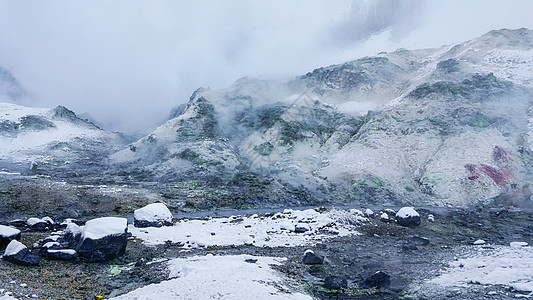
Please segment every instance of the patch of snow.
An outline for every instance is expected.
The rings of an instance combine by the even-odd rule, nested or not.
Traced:
[[[52,236],[49,236],[45,239],[49,240],[56,241],[62,236],[58,235],[50,235]]]
[[[358,223],[368,221],[363,216],[362,212],[355,210],[346,211],[340,210],[334,210],[323,212],[318,212],[312,209],[302,211],[292,210],[286,210],[282,213],[277,213],[270,217],[262,217],[255,215],[249,216],[222,218],[214,218],[207,220],[181,220],[172,226],[157,228],[137,228],[130,224],[129,230],[133,236],[142,240],[144,244],[149,245],[163,244],[167,241],[174,243],[182,243],[184,248],[196,248],[201,247],[238,245],[251,244],[259,247],[294,246],[305,245],[334,236],[344,236],[360,234],[356,231]],[[298,233],[294,232],[296,224],[304,222],[310,229],[305,233]]]
[[[17,172],[12,172],[0,171],[0,175],[21,175],[21,173]]]
[[[81,239],[84,240],[88,238],[95,240],[103,238],[107,236],[114,236],[124,234],[127,230],[127,219],[118,217],[103,217],[101,218],[94,219],[87,221],[83,229]]]
[[[279,265],[286,259],[280,258],[249,256],[251,255],[218,256],[208,255],[174,259],[168,262],[171,279],[157,284],[152,284],[112,299],[141,299],[145,300],[154,299],[263,299],[312,299],[310,296],[295,292],[289,292],[290,288],[286,283],[286,278],[271,268],[271,265]],[[258,260],[254,263],[244,262],[251,259]]]
[[[43,247],[44,248],[49,248],[55,245],[60,245],[60,243],[56,242],[48,242],[44,244]]]
[[[2,296],[0,296],[0,300],[16,300],[18,299],[12,296],[10,295],[12,294],[6,294]]]
[[[510,245],[510,247],[515,248],[525,247],[529,245],[528,244],[527,242],[511,242]]]
[[[337,105],[337,108],[340,112],[348,114],[364,115],[368,113],[369,110],[374,110],[377,108],[378,104],[374,102],[366,101],[350,101]]]
[[[479,239],[475,241],[474,240],[473,245],[482,245],[486,244],[486,241],[482,240],[483,239]]]
[[[72,255],[75,255],[76,253],[76,251],[72,249],[61,249],[57,250],[47,250],[47,252],[52,253],[64,253]]]
[[[135,220],[139,220],[151,222],[163,221],[172,223],[173,218],[172,214],[165,204],[161,203],[153,203],[134,211],[134,216]]]
[[[445,273],[434,279],[430,282],[445,286],[457,286],[469,283],[475,283],[485,285],[502,285],[509,286],[519,291],[533,291],[533,247],[512,247],[500,246],[493,250],[472,251],[467,257],[450,263],[450,267]]]
[[[20,229],[19,231],[18,229],[3,225],[0,225],[0,236],[5,237],[12,237],[20,233]]]
[[[402,218],[406,218],[419,216],[418,212],[415,211],[413,207],[403,207],[396,213],[396,217]]]
[[[27,225],[32,226],[36,224],[44,222],[46,223],[47,222],[42,219],[38,218],[29,218],[26,222]]]
[[[41,219],[46,222],[51,224],[55,224],[54,220],[51,218],[47,216]]]
[[[8,245],[5,250],[4,256],[10,256],[15,255],[19,252],[27,248],[25,245],[18,241],[14,240],[13,239]]]
[[[367,208],[364,213],[367,217],[370,217],[374,215],[374,213],[371,209]]]
[[[71,222],[69,223],[67,223],[67,225],[65,229],[65,235],[66,233],[70,233],[74,236],[77,236],[81,234],[83,229],[84,228],[80,226],[75,223]]]
[[[488,52],[485,61],[486,65],[479,65],[484,72],[493,72],[494,75],[502,79],[511,81],[514,83],[521,84],[529,87],[533,87],[533,80],[531,74],[533,74],[533,48],[526,51],[514,49],[496,49]]]

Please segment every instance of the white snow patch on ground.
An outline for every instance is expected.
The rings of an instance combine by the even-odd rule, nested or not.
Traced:
[[[3,225],[0,225],[0,236],[5,237],[12,237],[20,233],[20,229],[19,231],[18,229]]]
[[[25,245],[18,241],[14,240],[8,244],[8,245],[5,250],[4,256],[10,256],[15,255],[19,252],[27,248]]]
[[[144,244],[149,245],[163,244],[167,241],[174,243],[183,243],[183,248],[192,248],[216,246],[224,246],[249,244],[261,247],[266,246],[274,247],[279,246],[296,246],[308,244],[334,236],[344,236],[360,234],[356,230],[358,224],[367,220],[360,211],[355,209],[347,210],[334,210],[322,212],[311,209],[302,211],[286,210],[282,213],[277,213],[270,217],[262,217],[257,215],[247,216],[234,216],[227,218],[214,218],[207,220],[181,220],[173,226],[157,228],[137,228],[130,224],[129,230],[134,236],[142,240]],[[304,233],[297,233],[293,231],[298,223],[306,223],[310,229]]]
[[[283,263],[284,258],[262,257],[245,255],[225,256],[218,256],[208,255],[174,259],[168,262],[171,280],[149,285],[113,299],[141,299],[145,300],[154,299],[275,299],[312,299],[311,297],[300,293],[291,292],[284,277],[269,266]],[[257,260],[255,263],[245,262],[246,259]]]
[[[6,294],[2,296],[0,296],[0,300],[16,300],[18,299],[10,295]]]
[[[84,240],[88,238],[94,240],[103,238],[107,236],[113,236],[120,235],[125,233],[127,229],[127,218],[111,217],[103,217],[101,218],[93,219],[89,221],[88,220],[83,228],[82,236],[81,239]]]
[[[533,291],[533,247],[509,247],[501,246],[494,249],[489,249],[479,248],[465,258],[450,263],[450,268],[442,275],[430,281],[443,286],[462,286],[469,283],[475,283],[485,285],[500,285],[509,286],[519,291]]]

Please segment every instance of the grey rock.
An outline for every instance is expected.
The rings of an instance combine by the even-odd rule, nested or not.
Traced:
[[[39,265],[40,261],[39,256],[36,254],[32,252],[27,248],[25,248],[15,253],[17,254],[9,255],[4,255],[3,258],[5,260],[21,266],[34,266]]]
[[[304,264],[309,265],[322,264],[324,261],[324,257],[314,253],[313,251],[309,250],[307,250],[304,254],[302,261]]]
[[[325,278],[324,283],[325,288],[332,290],[338,290],[347,288],[348,284],[346,279],[342,277],[338,276],[330,275]]]
[[[379,271],[364,279],[363,284],[364,287],[369,288],[375,287],[380,288],[387,288],[390,286],[391,280],[391,276],[384,272],[380,271]]]

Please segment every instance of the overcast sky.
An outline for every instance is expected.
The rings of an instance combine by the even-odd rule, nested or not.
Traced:
[[[11,71],[28,92],[28,97],[20,102],[25,105],[49,107],[64,105],[79,113],[87,112],[110,129],[131,132],[149,132],[165,120],[171,108],[186,101],[197,87],[224,88],[242,76],[290,78],[316,68],[403,47],[410,49],[433,47],[461,42],[481,35],[492,29],[528,27],[533,30],[533,0],[404,0],[349,1],[341,0],[188,1],[126,0],[79,1],[73,0],[47,1],[0,0],[0,66]]]

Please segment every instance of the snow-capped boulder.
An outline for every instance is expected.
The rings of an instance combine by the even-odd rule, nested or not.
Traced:
[[[412,207],[402,207],[396,214],[396,221],[399,225],[408,227],[412,227],[420,225],[421,221],[420,216]]]
[[[380,217],[380,221],[385,222],[390,222],[391,220],[389,216],[386,212],[382,212],[384,213],[381,213]]]
[[[79,243],[82,232],[82,227],[81,227],[75,223],[67,223],[66,227],[64,231],[64,235],[62,239],[62,243],[65,247],[70,248],[75,248]]]
[[[52,227],[50,223],[42,219],[38,218],[29,218],[26,222],[27,226],[33,231],[44,231],[49,229]]]
[[[21,234],[20,230],[8,226],[0,225],[0,250],[3,250],[12,240],[16,240],[21,238]]]
[[[367,208],[364,213],[365,216],[368,217],[373,217],[374,215],[374,213],[371,209]]]
[[[20,242],[13,240],[8,245],[3,256],[3,259],[19,265],[27,266],[31,266],[38,265],[40,261],[39,256],[30,251],[25,245]]]
[[[98,262],[110,260],[122,255],[125,253],[127,242],[127,218],[111,217],[103,217],[88,221],[83,228],[79,243],[76,250],[78,254],[78,260],[90,262]]]
[[[321,264],[323,263],[324,259],[325,258],[313,252],[315,251],[310,250],[306,250],[303,257],[303,263],[308,265]]]
[[[172,214],[165,204],[161,203],[153,203],[141,208],[134,211],[134,223],[135,227],[150,227],[173,226],[173,218]]]
[[[45,257],[49,259],[60,260],[74,260],[76,257],[77,252],[75,250],[71,249],[56,249],[50,248],[52,249],[47,249]]]
[[[66,249],[62,247],[60,243],[56,242],[49,242],[45,244],[44,244],[39,253],[40,256],[43,256],[49,259],[60,260],[73,260],[76,256],[76,251],[72,249]]]

